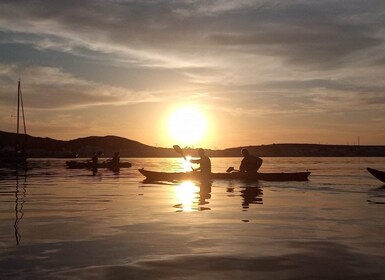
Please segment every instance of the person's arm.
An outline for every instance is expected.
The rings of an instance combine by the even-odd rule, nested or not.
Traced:
[[[256,160],[257,166],[257,172],[261,166],[263,162],[263,159],[262,159],[258,157],[257,158],[257,162]]]
[[[245,172],[245,166],[246,162],[245,164],[245,159],[246,158],[242,159],[239,169],[241,172]]]
[[[192,163],[199,164],[201,163],[201,159],[190,159],[191,164]],[[193,171],[200,171],[201,170],[201,166],[199,166],[199,167],[194,169],[193,167]]]
[[[193,163],[199,164],[200,163],[200,159],[190,159],[190,162]]]

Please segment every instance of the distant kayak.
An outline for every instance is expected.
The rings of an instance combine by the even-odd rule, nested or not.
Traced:
[[[257,181],[261,180],[266,181],[306,181],[311,172],[280,173],[243,173],[239,172],[223,173],[211,173],[210,178],[204,177],[201,173],[196,171],[188,172],[159,172],[146,170],[142,168],[138,170],[147,180],[152,181],[170,181],[193,180],[218,179],[219,180],[238,180]]]
[[[376,178],[381,181],[385,183],[385,172],[370,168],[367,168],[367,171],[371,174]]]
[[[104,168],[114,169],[123,168],[129,168],[133,165],[132,164],[128,162],[120,162],[119,164],[115,164],[109,161],[101,162],[97,163],[96,165],[89,161],[75,161],[71,160],[73,161],[66,161],[66,165],[68,169],[85,169]]]

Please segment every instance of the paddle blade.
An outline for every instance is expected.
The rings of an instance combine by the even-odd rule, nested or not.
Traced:
[[[178,153],[181,154],[183,154],[183,152],[179,145],[173,145],[174,150]]]
[[[173,145],[174,150],[178,153],[186,160],[186,158],[184,154],[182,149],[181,149],[179,145]]]
[[[232,172],[233,170],[234,172],[234,167],[230,167],[225,171],[228,173]]]

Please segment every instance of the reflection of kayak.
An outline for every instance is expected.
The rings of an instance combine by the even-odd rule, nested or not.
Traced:
[[[370,168],[367,168],[367,171],[370,173],[376,178],[381,181],[385,183],[385,172]]]
[[[210,178],[203,177],[200,172],[192,171],[194,172],[161,172],[149,171],[142,168],[138,171],[148,179],[146,180],[153,181],[169,181],[192,180],[217,179],[222,180],[241,180],[256,181],[260,180],[269,181],[306,181],[311,172],[282,173],[242,173],[238,172],[224,173],[211,173]]]
[[[128,168],[132,166],[132,164],[128,162],[120,162],[119,164],[115,164],[111,162],[105,161],[107,162],[100,162],[96,164],[96,165],[91,162],[87,161],[86,162],[74,161],[66,161],[67,168],[72,169],[85,169],[104,168],[114,169],[123,168]]]

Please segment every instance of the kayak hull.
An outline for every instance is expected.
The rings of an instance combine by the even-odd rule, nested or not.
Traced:
[[[159,172],[146,170],[142,168],[138,170],[147,180],[152,181],[171,181],[194,180],[205,180],[209,179],[220,180],[236,180],[259,181],[261,180],[266,181],[307,181],[309,176],[311,172],[280,173],[242,173],[238,172],[224,173],[211,173],[210,176],[204,176],[199,172],[194,171],[192,172]]]
[[[98,163],[95,165],[91,162],[68,161],[67,161],[66,164],[67,168],[70,169],[89,169],[104,168],[115,169],[124,168],[128,168],[132,166],[132,164],[128,162],[122,162],[118,164],[114,164],[110,162],[102,162]]]
[[[370,168],[367,168],[367,171],[371,174],[376,178],[381,181],[385,183],[385,172],[378,170]]]

